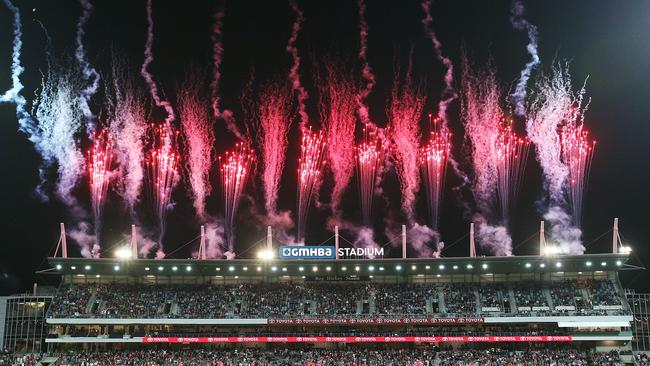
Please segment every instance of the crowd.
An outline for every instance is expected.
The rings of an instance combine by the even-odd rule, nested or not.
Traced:
[[[603,309],[602,305],[622,305],[622,301],[613,283],[608,281],[566,281],[552,284],[546,293],[541,284],[525,283],[497,284],[381,284],[359,283],[348,284],[332,283],[291,284],[269,283],[224,285],[145,285],[109,283],[105,284],[86,284],[62,285],[48,313],[48,317],[157,318],[256,318],[308,316],[330,317],[352,315],[415,315],[431,313],[444,313],[456,315],[477,315],[483,312],[495,313],[512,312],[526,313],[536,307],[541,307],[556,313],[568,313],[574,311],[598,314],[621,309]],[[516,307],[512,309],[510,305],[513,294]],[[546,299],[550,293],[551,305]]]
[[[522,310],[525,311],[532,311],[532,307],[549,307],[548,302],[541,286],[539,283],[522,283],[516,285],[512,287],[515,298],[515,301],[518,307],[526,308],[530,308],[530,310]]]
[[[585,350],[567,349],[551,349],[518,351],[496,348],[489,348],[487,349],[470,349],[443,351],[439,353],[439,366],[495,365],[504,366],[585,366],[589,365],[608,366],[624,366],[617,352],[603,353],[591,353]]]
[[[0,366],[34,366],[38,363],[40,359],[40,355],[31,355],[31,354],[20,356],[16,356],[6,353],[0,353]]]
[[[451,286],[447,286],[444,295],[446,309],[447,313],[458,314],[468,314],[477,313],[477,304],[475,291],[473,286],[469,286],[460,284],[462,285]]]
[[[201,348],[181,350],[132,350],[128,351],[68,352],[57,355],[58,359],[52,366],[238,366],[296,365],[317,366],[403,366],[465,366],[469,365],[528,366],[623,366],[618,352],[597,353],[571,347],[535,349],[523,349],[487,347],[437,350],[430,349],[369,349],[352,347],[348,349],[327,350],[323,349],[256,349],[224,350]],[[647,356],[637,356],[637,362],[647,362]],[[0,365],[15,365],[11,363],[0,363]]]
[[[160,350],[110,352],[76,353],[63,354],[53,366],[176,366],[277,366],[301,365],[316,366],[389,366],[416,365],[427,366],[432,365],[436,353],[414,350],[357,350],[353,351],[333,350],[257,350],[251,349],[235,351],[219,351],[202,349],[180,351]]]

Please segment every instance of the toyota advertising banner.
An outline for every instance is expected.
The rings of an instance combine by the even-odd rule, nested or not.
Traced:
[[[396,336],[364,336],[360,337],[348,336],[335,337],[314,336],[290,337],[273,336],[269,337],[144,337],[141,343],[272,343],[276,342],[285,343],[392,343],[472,343],[495,342],[555,342],[560,343],[573,341],[572,336],[406,336],[402,337]]]

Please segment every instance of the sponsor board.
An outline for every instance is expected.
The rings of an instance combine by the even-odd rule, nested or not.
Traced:
[[[282,259],[336,259],[336,254],[334,246],[281,246],[279,250],[279,257]]]
[[[264,343],[271,342],[294,343],[387,343],[391,342],[414,343],[475,343],[498,342],[573,342],[572,336],[365,336],[359,337],[349,336],[334,336],[330,337],[318,336],[302,336],[300,337],[144,337],[141,343]]]
[[[294,324],[301,325],[306,324],[313,325],[317,325],[321,324],[326,325],[349,324],[452,324],[473,324],[484,323],[484,318],[421,318],[416,318],[271,318],[267,320],[268,324]]]

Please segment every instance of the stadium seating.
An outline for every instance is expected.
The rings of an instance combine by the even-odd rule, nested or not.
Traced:
[[[313,317],[417,315],[454,316],[474,317],[478,316],[583,315],[619,314],[628,312],[613,282],[603,280],[558,281],[547,285],[539,283],[475,284],[462,283],[454,284],[360,284],[320,283],[290,284],[268,283],[227,285],[145,285],[109,283],[105,284],[67,284],[61,286],[48,313],[48,317],[63,318],[95,317],[100,318],[242,318]]]
[[[337,350],[314,350],[288,349],[266,350],[259,349],[225,350],[195,349],[189,350],[155,350],[92,352],[83,351],[61,354],[55,366],[74,366],[91,365],[95,366],[122,365],[126,366],[143,365],[175,366],[206,365],[224,366],[237,365],[298,365],[323,366],[338,365],[391,366],[404,365],[433,366],[500,365],[504,366],[519,365],[529,366],[546,365],[580,365],[623,366],[619,354],[615,352],[603,353],[592,353],[584,350],[567,348],[563,349],[528,350],[513,348],[484,348],[480,349],[448,350],[443,351],[406,349],[400,350],[377,350],[359,349]]]

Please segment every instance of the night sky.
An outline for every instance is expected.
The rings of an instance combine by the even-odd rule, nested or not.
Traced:
[[[533,75],[532,80],[549,71],[554,60],[568,60],[575,89],[588,77],[587,94],[592,100],[586,115],[587,128],[598,142],[583,207],[583,237],[589,253],[611,251],[611,219],[619,217],[623,241],[633,247],[633,261],[639,265],[650,262],[646,241],[650,238],[649,157],[647,146],[650,136],[650,1],[630,0],[622,2],[585,0],[569,1],[525,1],[527,19],[538,27],[541,65]],[[40,156],[18,128],[13,104],[0,104],[0,165],[3,171],[0,183],[0,295],[29,289],[34,281],[45,282],[52,280],[33,273],[45,266],[45,258],[52,254],[58,238],[58,222],[67,220],[67,210],[56,198],[44,203],[35,194]],[[245,122],[240,100],[241,92],[254,75],[253,85],[286,77],[292,61],[285,48],[294,16],[286,1],[227,1],[224,22],[224,54],[221,83],[222,107],[233,110],[240,126]],[[368,100],[372,120],[383,126],[387,123],[385,110],[396,63],[405,65],[412,49],[414,74],[428,94],[426,112],[435,112],[442,87],[443,69],[422,29],[420,1],[369,0],[367,5],[368,39],[368,58],[378,82]],[[432,8],[434,30],[443,44],[443,50],[458,67],[463,45],[476,65],[485,65],[491,58],[501,85],[506,90],[512,86],[528,58],[525,33],[511,29],[509,1],[443,1],[435,1]],[[212,14],[224,5],[222,1],[191,1],[175,2],[154,0],[154,62],[149,69],[166,97],[174,102],[176,89],[190,70],[204,72],[208,81],[211,76],[211,42]],[[335,59],[352,68],[358,78],[360,67],[357,57],[359,38],[356,0],[336,1],[299,1],[306,19],[296,44],[302,57],[301,78],[311,95],[307,103],[312,125],[319,127],[313,72],[325,58]],[[22,11],[23,31],[24,96],[31,102],[47,66],[45,33],[38,20],[49,33],[53,58],[57,64],[74,65],[76,23],[82,9],[76,1],[14,0]],[[141,65],[146,34],[145,1],[94,1],[94,11],[87,25],[85,43],[90,62],[103,75],[109,74],[113,54],[127,58],[129,70],[137,75]],[[512,220],[515,255],[536,254],[540,215],[535,205],[543,193],[541,171],[531,150],[523,186]],[[467,256],[468,219],[452,189],[460,183],[450,170],[447,177],[439,227],[446,243],[454,245],[444,252],[444,256]],[[196,237],[199,231],[185,181],[174,192],[175,209],[169,213],[165,248],[168,253]],[[296,193],[296,158],[299,136],[295,122],[289,137],[287,159],[280,192],[279,208],[295,210]],[[13,18],[3,5],[0,9],[0,91],[11,87],[10,72]],[[130,223],[122,205],[116,198],[106,205],[102,246],[114,246]],[[264,235],[265,229],[251,224],[252,201],[245,201],[240,208],[237,249],[244,257],[253,255],[255,249],[246,250]],[[385,199],[375,199],[376,228],[381,230],[382,214],[399,208],[399,186],[394,169],[384,176]],[[319,244],[333,235],[325,227],[328,211],[311,207],[306,243]],[[343,210],[349,220],[360,221],[355,177],[344,197]],[[222,214],[218,177],[215,170],[212,195],[208,200],[208,211],[217,216]],[[650,290],[645,271],[625,275],[623,284],[641,290]],[[233,147],[234,140],[222,124],[217,124],[217,154]],[[450,126],[457,137],[462,136],[458,100],[450,109]],[[264,205],[259,176],[246,188],[258,207]],[[421,189],[417,209],[420,222],[427,222],[425,198]],[[94,96],[91,106],[101,122],[103,108],[101,92]],[[330,200],[331,173],[327,172],[321,195],[323,202]],[[172,255],[178,259],[191,256],[190,245]],[[457,145],[453,151],[461,161],[464,157]],[[81,198],[86,181],[79,183]],[[152,118],[159,118],[160,111],[154,111]]]

